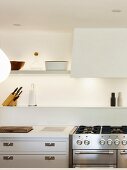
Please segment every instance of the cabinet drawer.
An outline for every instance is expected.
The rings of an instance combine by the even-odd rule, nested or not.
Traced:
[[[44,152],[55,152],[53,151],[58,152],[60,151],[61,152],[66,152],[67,150],[67,142],[63,142],[49,141],[44,141],[46,142],[42,142],[42,147]]]
[[[0,168],[67,168],[68,166],[68,159],[67,155],[0,155]]]
[[[27,152],[30,151],[28,152],[40,151],[41,153],[42,149],[42,142],[40,141],[28,141],[30,140],[26,141],[28,140],[20,141],[7,140],[5,141],[0,141],[0,151],[3,152]]]
[[[42,156],[40,155],[0,155],[0,168],[41,168],[43,166],[42,161]]]

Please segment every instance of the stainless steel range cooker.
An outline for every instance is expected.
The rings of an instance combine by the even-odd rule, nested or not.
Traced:
[[[127,126],[78,126],[73,129],[70,135],[70,167],[110,167],[127,168]]]

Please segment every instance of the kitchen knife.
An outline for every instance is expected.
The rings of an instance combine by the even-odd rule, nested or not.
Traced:
[[[2,104],[4,106],[8,106],[11,101],[15,98],[16,93],[18,89],[18,86],[6,99]]]
[[[16,98],[13,99],[14,101],[17,100],[22,92],[21,90],[18,95],[14,97]]]
[[[16,95],[17,96],[20,92],[20,90],[24,87],[21,87],[17,90]]]

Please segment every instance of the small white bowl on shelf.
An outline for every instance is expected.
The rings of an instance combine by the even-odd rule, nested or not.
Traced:
[[[68,61],[45,61],[45,65],[46,71],[67,71],[68,63]]]

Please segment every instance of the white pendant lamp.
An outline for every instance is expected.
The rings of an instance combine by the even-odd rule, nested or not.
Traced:
[[[9,75],[10,73],[11,68],[10,61],[4,52],[0,49],[0,82],[4,81]]]

